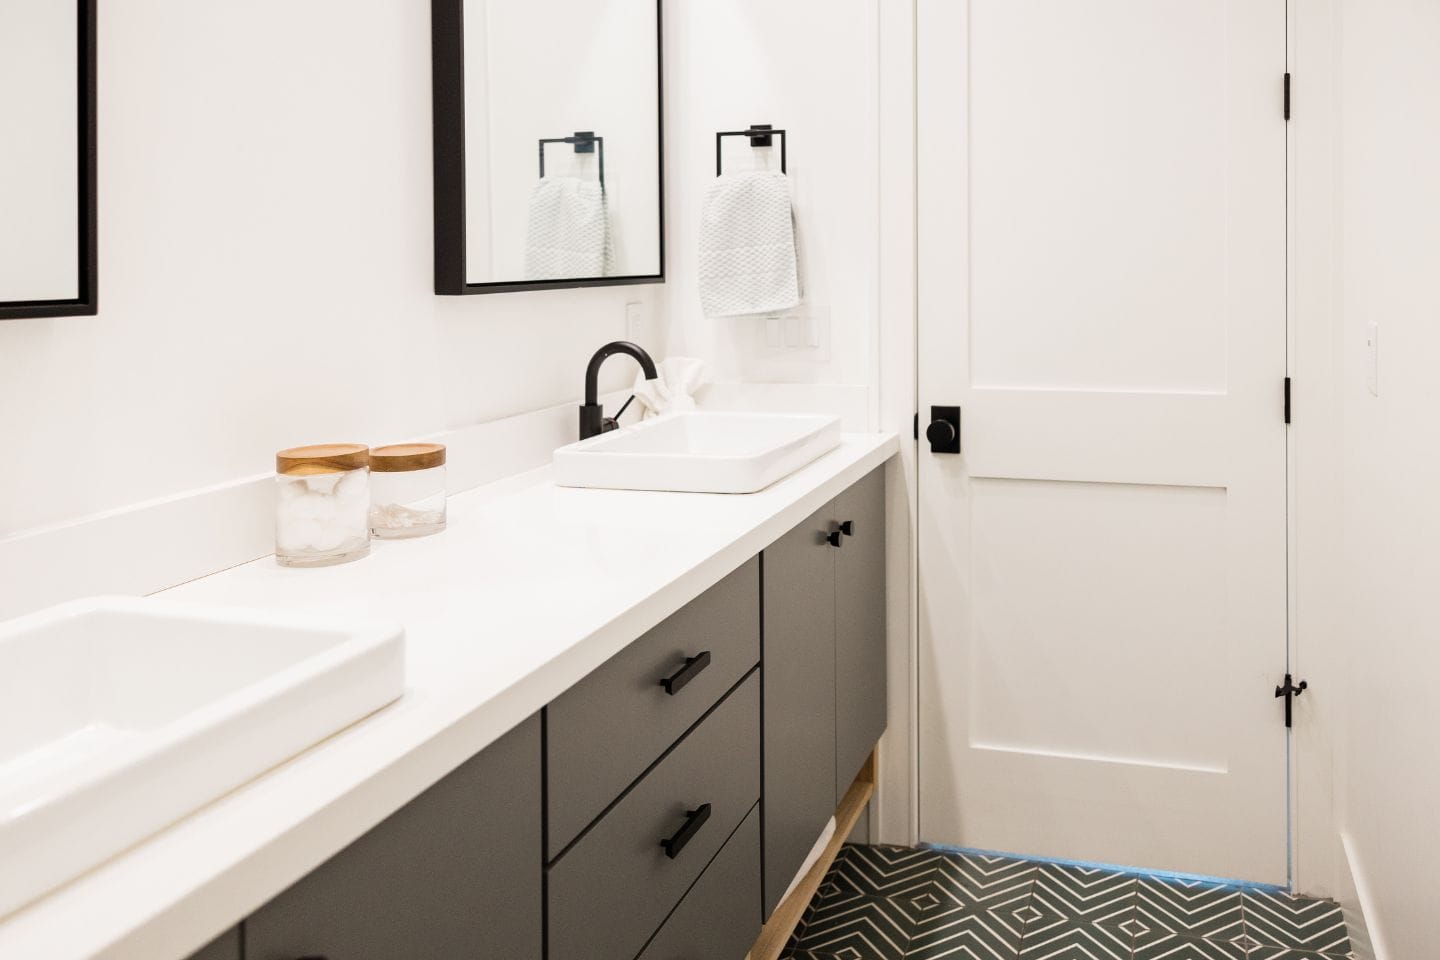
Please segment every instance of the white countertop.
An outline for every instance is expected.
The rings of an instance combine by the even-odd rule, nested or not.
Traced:
[[[548,467],[453,497],[448,531],[422,540],[375,543],[371,556],[353,564],[315,570],[285,570],[268,557],[166,592],[177,600],[398,620],[407,630],[407,691],[399,701],[300,755],[0,923],[0,959],[77,960],[90,957],[179,960],[286,888],[705,590],[899,450],[895,435],[846,435],[839,448],[760,493],[741,496],[570,489],[553,486]]]

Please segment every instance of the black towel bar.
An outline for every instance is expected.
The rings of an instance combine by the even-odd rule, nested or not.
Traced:
[[[545,176],[545,150],[547,145],[561,143],[573,145],[575,154],[596,153],[598,148],[598,179],[603,188],[605,182],[604,171],[604,138],[595,135],[593,131],[578,131],[571,137],[541,139],[538,141],[539,161],[539,175],[542,180]]]
[[[781,173],[787,173],[787,146],[788,138],[784,129],[774,129],[770,124],[752,124],[747,130],[716,132],[716,176],[723,175],[723,158],[722,153],[723,139],[727,137],[748,137],[752,147],[772,147],[774,137],[779,136],[780,142]]]

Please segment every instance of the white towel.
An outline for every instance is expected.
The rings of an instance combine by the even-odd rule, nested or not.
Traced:
[[[595,180],[583,180],[573,177],[544,177],[536,183],[530,198],[526,260],[526,279],[534,280],[593,278],[609,274],[612,242],[604,186]]]
[[[643,419],[650,419],[664,414],[696,409],[696,404],[692,394],[704,383],[704,364],[701,360],[684,357],[668,357],[657,366],[658,377],[654,380],[646,380],[642,371],[638,376],[632,391],[643,407]]]
[[[837,823],[833,815],[829,820],[824,830],[782,897],[781,902],[788,898],[801,881],[820,858],[836,832]]]
[[[742,316],[780,312],[801,303],[793,213],[788,178],[780,172],[758,171],[717,177],[706,192],[700,227],[698,276],[703,312],[708,317]]]

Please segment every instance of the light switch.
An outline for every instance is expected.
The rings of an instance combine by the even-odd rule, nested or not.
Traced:
[[[644,305],[639,302],[626,303],[626,336],[630,341],[640,343],[645,337],[645,328]]]
[[[1366,347],[1367,351],[1366,372],[1366,385],[1371,394],[1378,397],[1378,323],[1371,321],[1366,324]]]

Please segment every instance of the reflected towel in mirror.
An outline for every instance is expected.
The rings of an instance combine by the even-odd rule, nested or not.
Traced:
[[[605,191],[601,182],[571,177],[544,177],[536,183],[530,198],[526,255],[526,279],[532,280],[581,279],[608,276],[612,258],[612,240]]]

